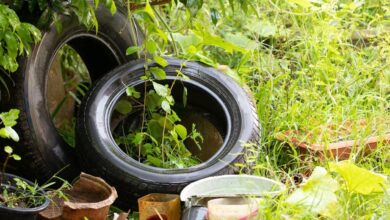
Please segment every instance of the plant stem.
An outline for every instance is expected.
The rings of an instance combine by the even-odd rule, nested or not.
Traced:
[[[179,54],[177,46],[175,40],[173,36],[172,31],[169,26],[161,16],[159,13],[159,11],[158,13],[154,7],[153,9],[154,11],[157,16],[167,30],[169,34],[172,41],[174,51],[176,56],[180,55]]]
[[[5,172],[7,164],[11,156],[9,154],[6,158],[4,164],[3,162],[2,172],[0,180],[0,185],[2,184],[5,176]]]
[[[164,148],[164,138],[165,134],[166,124],[168,113],[166,112],[165,114],[164,123],[162,135],[161,144],[161,149],[162,159],[163,163],[165,163]]]
[[[141,126],[141,130],[142,136],[144,135],[143,133],[145,122],[146,106],[145,104],[143,105],[142,121]],[[142,143],[144,138],[142,137],[142,140],[138,147],[138,160],[140,163],[141,157],[141,151]],[[146,103],[147,89],[147,81],[145,81],[144,86],[144,103],[145,103]],[[146,67],[145,70],[146,72]]]

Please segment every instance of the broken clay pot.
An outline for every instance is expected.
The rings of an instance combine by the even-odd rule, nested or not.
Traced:
[[[375,136],[369,137],[365,139],[359,140],[346,140],[330,143],[326,147],[322,144],[316,143],[307,143],[304,141],[300,140],[292,135],[300,132],[297,131],[286,131],[278,134],[276,137],[279,141],[285,141],[291,143],[299,149],[303,153],[309,153],[315,155],[320,159],[329,158],[337,158],[340,160],[345,160],[349,158],[352,151],[353,151],[353,147],[358,146],[362,148],[365,154],[371,153],[376,149],[379,144],[390,145],[390,133],[380,136]]]
[[[117,193],[114,187],[112,187],[106,183],[103,179],[85,173],[81,173],[80,178],[73,186],[71,190],[64,193],[68,196],[68,201],[65,201],[56,197],[47,209],[39,214],[39,219],[62,220],[82,220],[86,219],[105,220],[108,216],[110,205],[114,202],[117,197]]]

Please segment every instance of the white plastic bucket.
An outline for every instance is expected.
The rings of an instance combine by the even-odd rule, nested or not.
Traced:
[[[264,177],[247,175],[225,175],[219,176],[205,178],[192,183],[185,187],[182,191],[180,195],[181,200],[187,203],[187,206],[196,205],[198,201],[203,201],[208,200],[213,198],[240,197],[244,198],[263,197],[267,196],[272,197],[278,195],[285,190],[285,186],[281,183]]]
[[[218,198],[220,199],[215,199],[208,201],[207,205],[208,209],[208,220],[252,220],[256,219],[257,215],[258,205],[258,199],[242,198]]]

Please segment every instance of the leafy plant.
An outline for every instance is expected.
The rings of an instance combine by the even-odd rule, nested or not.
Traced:
[[[16,207],[21,208],[29,208],[36,207],[42,204],[48,197],[53,198],[54,196],[65,197],[64,190],[69,188],[70,184],[66,181],[54,175],[52,179],[56,179],[61,181],[62,185],[56,189],[51,192],[49,196],[42,192],[42,190],[50,189],[48,188],[56,183],[53,181],[49,180],[47,184],[40,186],[36,183],[32,185],[19,178],[14,178],[11,180],[7,180],[5,177],[6,168],[8,163],[10,159],[17,161],[21,160],[20,156],[16,154],[11,146],[5,146],[4,149],[6,156],[4,163],[3,161],[2,169],[0,177],[0,191],[0,205],[12,208]],[[17,142],[19,141],[19,137],[17,133],[13,128],[17,123],[19,116],[20,111],[16,109],[12,109],[9,111],[0,113],[1,124],[2,123],[4,127],[0,129],[0,137],[4,138],[11,139]],[[16,189],[7,188],[10,182],[14,182]]]
[[[2,123],[4,127],[0,128],[0,137],[2,138],[11,139],[16,142],[20,141],[17,132],[12,128],[17,124],[17,120],[19,116],[20,111],[16,109],[12,109],[9,111],[0,113],[1,125]],[[7,155],[2,167],[2,173],[0,177],[0,182],[1,184],[3,179],[4,181],[4,176],[7,164],[8,164],[9,159],[13,159],[17,161],[21,160],[21,157],[18,155],[13,153],[13,148],[9,146],[4,146],[4,150]]]
[[[141,79],[145,80],[143,92],[138,91],[133,87],[127,88],[126,93],[130,100],[120,100],[117,104],[116,110],[124,115],[133,112],[141,112],[141,121],[137,130],[132,130],[124,136],[117,138],[117,142],[124,146],[126,153],[134,157],[139,161],[146,164],[164,168],[181,168],[193,166],[200,163],[200,160],[193,156],[189,150],[185,147],[185,142],[192,140],[200,149],[203,138],[197,130],[194,123],[189,133],[186,127],[180,124],[181,119],[174,109],[175,107],[175,101],[172,92],[176,83],[180,83],[180,79],[187,79],[180,69],[176,70],[177,75],[171,84],[160,84],[159,81],[166,79],[166,73],[164,69],[169,63],[161,56],[166,48],[169,35],[172,41],[174,38],[170,33],[166,34],[160,29],[159,24],[161,22],[169,32],[167,25],[161,16],[151,6],[147,1],[145,7],[141,10],[136,11],[136,16],[140,16],[140,21],[145,29],[144,33],[146,37],[144,43],[139,47],[129,47],[126,52],[129,55],[135,53],[141,54],[141,51],[145,51],[145,74]],[[187,103],[187,90],[183,84],[182,107],[185,108]],[[156,66],[148,67],[151,62],[157,63]],[[174,44],[173,51],[177,51],[176,47]],[[162,41],[162,46],[156,43]]]
[[[13,159],[17,161],[21,160],[21,157],[18,155],[13,153],[13,148],[9,146],[5,146],[4,150],[7,155],[2,167],[2,171],[0,179],[2,193],[0,195],[0,204],[4,205],[8,207],[16,207],[14,206],[23,207],[30,207],[33,202],[35,206],[36,201],[34,198],[37,190],[37,186],[31,186],[25,182],[20,179],[15,178],[16,186],[24,190],[28,189],[31,193],[27,197],[22,193],[11,191],[5,186],[2,184],[5,184],[5,173],[7,164],[10,159]],[[0,129],[0,136],[3,138],[7,138],[11,139],[15,141],[19,141],[19,137],[15,130],[11,128],[17,124],[16,120],[18,119],[19,115],[19,110],[15,109],[12,109],[8,112],[0,113],[0,118],[2,123],[4,127]],[[40,202],[44,201],[44,197],[40,198]],[[22,202],[24,204],[19,204]]]
[[[316,167],[308,180],[306,181],[286,199],[287,204],[302,206],[308,208],[309,212],[320,214],[324,216],[333,218],[337,216],[340,218],[339,212],[342,211],[340,207],[340,203],[343,203],[346,195],[353,196],[362,195],[380,198],[384,195],[384,188],[389,185],[386,177],[355,165],[349,161],[344,161],[342,162],[330,164],[330,171],[334,172],[334,176],[323,167]]]
[[[48,182],[50,182],[41,186],[36,183],[30,184],[23,180],[19,178],[14,178],[9,182],[14,182],[16,189],[8,188],[8,185],[2,187],[2,192],[0,195],[0,205],[2,205],[11,208],[32,208],[37,207],[43,204],[47,199],[51,199],[55,197],[66,199],[68,198],[64,191],[70,189],[71,185],[65,180],[54,175]],[[50,186],[54,185],[56,182],[52,181],[52,179],[58,180],[63,184],[55,189],[50,189]],[[50,192],[46,191],[50,190]]]
[[[142,98],[140,93],[133,87],[127,88],[126,92],[127,96],[131,98],[132,102],[125,100],[120,100],[117,105],[116,110],[125,115],[132,112],[141,112],[141,121],[140,128],[136,130],[132,130],[126,135],[117,139],[118,143],[124,145],[126,153],[134,157],[139,161],[146,164],[158,167],[167,168],[181,168],[193,166],[200,163],[199,159],[193,156],[190,151],[186,148],[185,143],[188,140],[192,140],[201,149],[200,142],[204,141],[201,134],[197,132],[195,123],[192,125],[191,132],[188,132],[186,127],[180,124],[180,118],[174,109],[175,101],[172,95],[172,90],[176,82],[176,80],[170,85],[163,85],[149,78],[145,85],[145,92]],[[157,67],[151,67],[146,73],[146,77],[153,77],[153,72],[161,71],[159,79],[165,79],[165,74],[164,70]],[[178,77],[185,77],[178,70]],[[186,98],[186,93],[182,95]],[[148,89],[150,84],[152,88]]]
[[[29,54],[30,50],[30,44],[35,43],[39,41],[41,37],[41,33],[36,27],[31,24],[23,22],[20,22],[19,18],[15,12],[6,5],[0,4],[0,65],[4,70],[12,72],[16,71],[18,67],[17,57],[24,54]],[[5,84],[4,79],[1,83]]]
[[[301,184],[301,187],[295,191],[287,198],[286,202],[292,204],[297,204],[305,206],[310,207],[312,212],[321,214],[325,216],[334,216],[334,211],[336,211],[337,203],[337,196],[335,193],[339,188],[339,183],[330,176],[324,167],[316,167],[313,172],[309,179],[303,184]]]
[[[296,149],[276,141],[274,137],[278,132],[286,130],[297,130],[311,132],[329,141],[354,137],[364,138],[372,134],[382,135],[387,131],[382,120],[389,120],[390,89],[389,52],[390,39],[388,30],[390,5],[388,1],[375,0],[369,1],[280,0],[272,1],[223,0],[213,1],[186,1],[178,0],[162,6],[152,7],[152,1],[116,1],[117,4],[129,5],[129,18],[138,20],[145,33],[145,41],[141,48],[132,47],[127,49],[128,54],[137,53],[140,58],[146,49],[150,55],[146,58],[160,63],[162,56],[173,55],[190,60],[196,60],[213,66],[234,77],[249,86],[258,105],[258,113],[262,127],[261,144],[253,147],[259,154],[255,165],[250,167],[255,174],[285,181],[291,192],[317,166],[323,167],[299,189],[314,202],[336,195],[339,209],[330,216],[319,210],[313,211],[314,206],[285,203],[290,194],[267,200],[267,204],[260,214],[267,219],[388,219],[390,207],[389,191],[377,192],[377,183],[373,193],[365,194],[358,193],[361,186],[350,179],[383,181],[378,175],[361,175],[362,179],[353,177],[359,176],[352,164],[371,173],[390,176],[389,150],[387,146],[381,145],[375,151],[364,157],[356,153],[352,153],[350,165],[337,164],[339,171],[334,172],[336,168],[329,168],[328,160],[320,161],[315,158],[302,159]],[[147,92],[140,91],[140,98],[130,97],[131,108],[136,109],[144,105],[142,95],[154,90],[153,83],[148,81]],[[343,132],[349,122],[362,119],[374,120],[363,131],[358,123],[351,126],[346,136]],[[339,183],[336,191],[331,187],[324,187],[315,177],[327,183]],[[145,6],[141,10],[131,11],[130,3],[138,3]],[[151,75],[156,75],[155,83],[164,73],[156,68]],[[120,103],[125,109],[129,107],[128,103]],[[331,133],[325,128],[330,128],[336,133]],[[137,156],[139,145],[134,149]],[[354,171],[352,176],[348,175],[348,171]],[[161,112],[166,112],[159,106]]]
[[[275,136],[281,131],[290,130],[314,132],[313,141],[320,139],[327,142],[351,138],[364,139],[372,135],[380,136],[388,133],[389,106],[390,100],[389,55],[389,15],[390,3],[378,0],[368,1],[303,1],[299,0],[277,1],[203,1],[202,7],[198,7],[195,18],[188,10],[186,1],[177,1],[169,5],[153,8],[157,28],[164,32],[153,38],[159,53],[166,55],[173,54],[185,59],[196,60],[214,66],[233,76],[249,86],[258,105],[258,113],[262,127],[261,144],[255,147],[259,155],[255,166],[250,166],[255,174],[285,181],[290,191],[296,190],[296,185],[310,174],[317,165],[326,169],[325,182],[330,178],[338,182],[338,189],[321,191],[323,185],[317,185],[320,189],[308,187],[306,191],[312,193],[310,197],[316,203],[311,207],[285,203],[290,194],[268,200],[267,208],[262,210],[261,216],[265,219],[371,219],[387,219],[385,214],[389,207],[387,192],[371,193],[367,196],[344,187],[348,182],[340,177],[346,174],[336,174],[329,167],[329,159],[322,161],[309,156],[303,159],[295,148],[275,140]],[[383,143],[373,152],[363,157],[358,152],[361,146],[357,146],[357,152],[351,153],[351,163],[365,170],[388,176],[390,168],[388,144]],[[337,211],[324,216],[312,211],[321,199],[332,194],[336,195],[338,203]],[[141,20],[141,25],[147,16],[135,13],[134,17]],[[362,127],[358,122],[364,118],[368,123]],[[365,180],[377,180],[376,176],[368,176]],[[347,166],[346,173],[355,170]],[[160,17],[164,20],[168,27],[162,24]],[[352,177],[358,176],[355,172]]]
[[[37,0],[23,1],[4,0],[0,2],[0,72],[9,78],[8,73],[17,71],[19,65],[17,61],[17,57],[23,55],[28,56],[31,51],[31,44],[35,44],[39,42],[41,38],[41,33],[37,27],[44,30],[53,20],[59,33],[62,29],[62,25],[58,17],[73,13],[79,18],[80,23],[89,28],[95,28],[98,32],[98,25],[94,10],[99,6],[99,0],[94,0],[94,4],[90,4],[87,0],[59,1],[61,0],[47,1]],[[105,6],[110,9],[112,14],[116,12],[116,6],[114,1],[105,1]],[[3,76],[0,76],[0,82],[9,94],[7,82]],[[29,20],[29,22],[21,22],[20,17],[24,20]],[[39,17],[38,21],[33,21],[35,17]],[[26,13],[24,7],[28,9]]]

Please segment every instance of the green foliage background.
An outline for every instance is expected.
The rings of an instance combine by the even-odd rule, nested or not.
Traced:
[[[257,163],[252,168],[255,174],[285,181],[291,192],[297,188],[295,179],[319,165],[325,167],[342,185],[346,183],[342,175],[329,168],[332,157],[322,161],[310,156],[302,161],[296,148],[275,138],[279,132],[292,129],[314,134],[312,138],[304,137],[306,141],[319,141],[325,144],[342,139],[363,139],[373,135],[383,135],[390,132],[390,2],[383,0],[236,0],[201,1],[197,0],[180,0],[161,6],[146,5],[134,11],[129,11],[129,19],[137,20],[145,33],[145,49],[155,56],[175,56],[204,63],[215,67],[250,87],[258,108],[258,113],[262,127],[262,144],[250,145],[260,153],[258,158],[249,158]],[[30,44],[39,40],[39,32],[31,24],[20,22],[17,15],[42,29],[49,20],[55,21],[61,13],[76,13],[82,24],[98,29],[93,14],[97,4],[87,4],[87,0],[57,1],[3,1],[0,7],[0,60],[0,65],[4,70],[12,72],[17,69],[16,57],[28,53]],[[388,219],[389,199],[388,192],[362,194],[341,186],[334,193],[338,201],[337,211],[329,219]],[[388,176],[390,172],[390,150],[383,144],[365,157],[362,146],[356,145],[352,151],[350,162],[363,168]],[[317,212],[304,206],[292,206],[283,201],[288,195],[268,201],[263,213],[265,219],[307,219],[320,218]],[[113,1],[101,1],[114,13]],[[28,14],[37,13],[41,19],[32,22]],[[369,123],[363,129],[356,122],[363,119]],[[129,1],[116,1],[115,3],[130,7]],[[140,50],[129,47],[128,52],[141,54]],[[345,127],[350,127],[348,133],[343,133]],[[62,25],[56,24],[59,31]],[[245,167],[245,163],[236,166]]]

